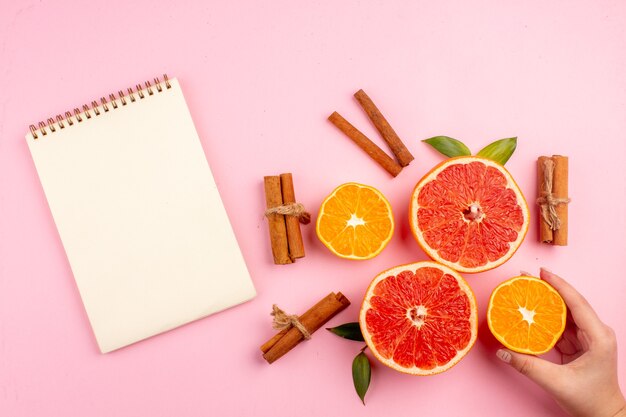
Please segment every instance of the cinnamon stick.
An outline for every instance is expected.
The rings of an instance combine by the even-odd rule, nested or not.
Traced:
[[[362,107],[376,128],[387,143],[401,166],[404,167],[410,164],[410,163],[414,158],[383,115],[367,94],[361,89],[355,93],[354,96]]]
[[[403,168],[374,143],[339,114],[337,112],[333,112],[327,119],[353,141],[373,159],[393,176],[397,176]]]
[[[289,264],[293,261],[289,256],[287,236],[285,220],[285,216],[275,213],[267,216],[268,220],[271,246],[273,256],[275,264]],[[280,176],[264,176],[264,184],[267,209],[283,205]]]
[[[546,189],[545,180],[544,181],[545,175],[546,161],[551,160],[551,158],[546,156],[539,156],[537,163],[537,188],[538,198],[544,197],[548,194],[552,194],[552,189]],[[539,219],[539,238],[542,243],[552,243],[553,239],[553,232],[549,224],[545,221],[540,212]]]
[[[303,314],[298,319],[310,334],[314,333],[332,318],[350,305],[349,300],[340,292],[336,293],[331,293],[325,297]],[[266,361],[271,364],[288,352],[300,343],[305,338],[295,326],[281,331],[261,346],[261,350]]]
[[[568,200],[568,157],[559,155],[553,155],[552,158],[554,162],[554,171],[553,188],[552,192],[556,199]],[[560,227],[553,232],[553,245],[566,246],[568,242],[568,204],[558,204],[556,207],[556,212],[560,222]]]
[[[292,260],[294,259],[301,258],[305,256],[304,246],[298,217],[294,216],[285,216],[289,255]],[[296,203],[292,174],[290,173],[285,173],[280,175],[283,204]]]

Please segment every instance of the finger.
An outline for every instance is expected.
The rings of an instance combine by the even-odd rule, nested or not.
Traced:
[[[590,347],[590,340],[586,332],[580,329],[576,329],[576,336],[584,352],[588,351]]]
[[[518,353],[505,349],[499,349],[496,353],[497,357],[504,362],[510,365],[519,372],[532,380],[546,390],[551,391],[553,386],[559,382],[558,377],[561,366],[537,357]]]
[[[540,277],[557,290],[565,302],[571,313],[572,318],[578,327],[593,337],[602,337],[604,324],[599,318],[589,303],[576,289],[563,279],[542,267],[540,270]]]
[[[558,351],[563,355],[571,356],[583,351],[582,345],[576,334],[576,330],[572,329],[566,329],[557,342],[555,346],[556,350]]]
[[[555,346],[555,350],[559,352],[561,356],[561,363],[564,364],[570,363],[579,357],[585,352],[577,334],[578,328],[568,326]]]

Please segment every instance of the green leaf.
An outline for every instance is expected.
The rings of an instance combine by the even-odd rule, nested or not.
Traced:
[[[352,365],[352,373],[354,385],[357,393],[364,405],[365,405],[364,398],[368,389],[370,383],[371,377],[371,366],[368,358],[362,350],[354,359]]]
[[[517,143],[517,137],[512,137],[514,138],[509,138],[498,140],[490,144],[478,152],[477,155],[485,158],[490,159],[502,165],[504,165],[509,159],[515,150]]]
[[[471,151],[465,144],[458,140],[445,136],[437,136],[422,141],[431,146],[444,155],[450,157],[463,156],[467,156],[471,155]]]
[[[346,339],[357,341],[364,341],[364,339],[360,329],[359,322],[349,322],[351,323],[346,323],[336,327],[332,328],[326,328],[328,330],[336,335]]]

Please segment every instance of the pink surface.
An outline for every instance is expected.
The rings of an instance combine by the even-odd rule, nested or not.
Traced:
[[[618,333],[622,361],[626,347],[624,252],[626,245],[624,166],[626,119],[626,3],[618,1],[334,2],[183,2],[159,5],[151,1],[64,2],[3,0],[0,22],[0,416],[212,416],[427,415],[560,416],[558,409],[544,393],[494,358],[497,345],[485,325],[485,307],[492,288],[521,269],[534,272],[543,265],[569,279]],[[30,124],[165,72],[179,78],[259,295],[249,303],[107,355],[99,354],[23,136]],[[365,409],[351,386],[350,361],[362,346],[322,331],[271,366],[263,361],[257,347],[273,334],[269,313],[272,303],[299,314],[330,291],[343,291],[354,304],[329,324],[355,321],[367,283],[380,271],[397,264],[426,259],[408,230],[407,209],[411,188],[441,157],[418,140],[441,134],[462,139],[475,151],[496,138],[519,136],[518,150],[506,165],[530,200],[534,198],[536,156],[560,153],[571,156],[570,247],[548,247],[537,243],[535,222],[523,246],[510,261],[495,271],[466,277],[478,297],[480,320],[479,342],[462,362],[448,373],[424,378],[405,376],[376,363]],[[315,213],[323,198],[339,183],[355,181],[375,186],[390,198],[398,226],[389,247],[373,260],[355,263],[333,257],[316,239],[313,225],[303,229],[308,257],[290,266],[272,265],[263,210],[262,176],[293,171],[298,198]],[[351,95],[362,87],[379,105],[417,159],[394,180],[325,121],[335,109],[379,143],[383,143]],[[620,378],[626,385],[626,368],[621,363]]]

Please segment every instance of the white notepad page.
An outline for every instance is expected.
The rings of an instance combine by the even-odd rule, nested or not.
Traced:
[[[109,102],[107,113],[101,106],[97,117],[91,110],[91,118],[65,126],[36,139],[29,133],[26,138],[87,313],[101,351],[108,352],[251,299],[255,296],[254,288],[222,203],[178,82],[173,78],[168,89],[164,83],[161,93],[153,86],[151,96],[144,90],[144,98],[132,102],[127,95],[124,106],[118,97],[116,110]]]

